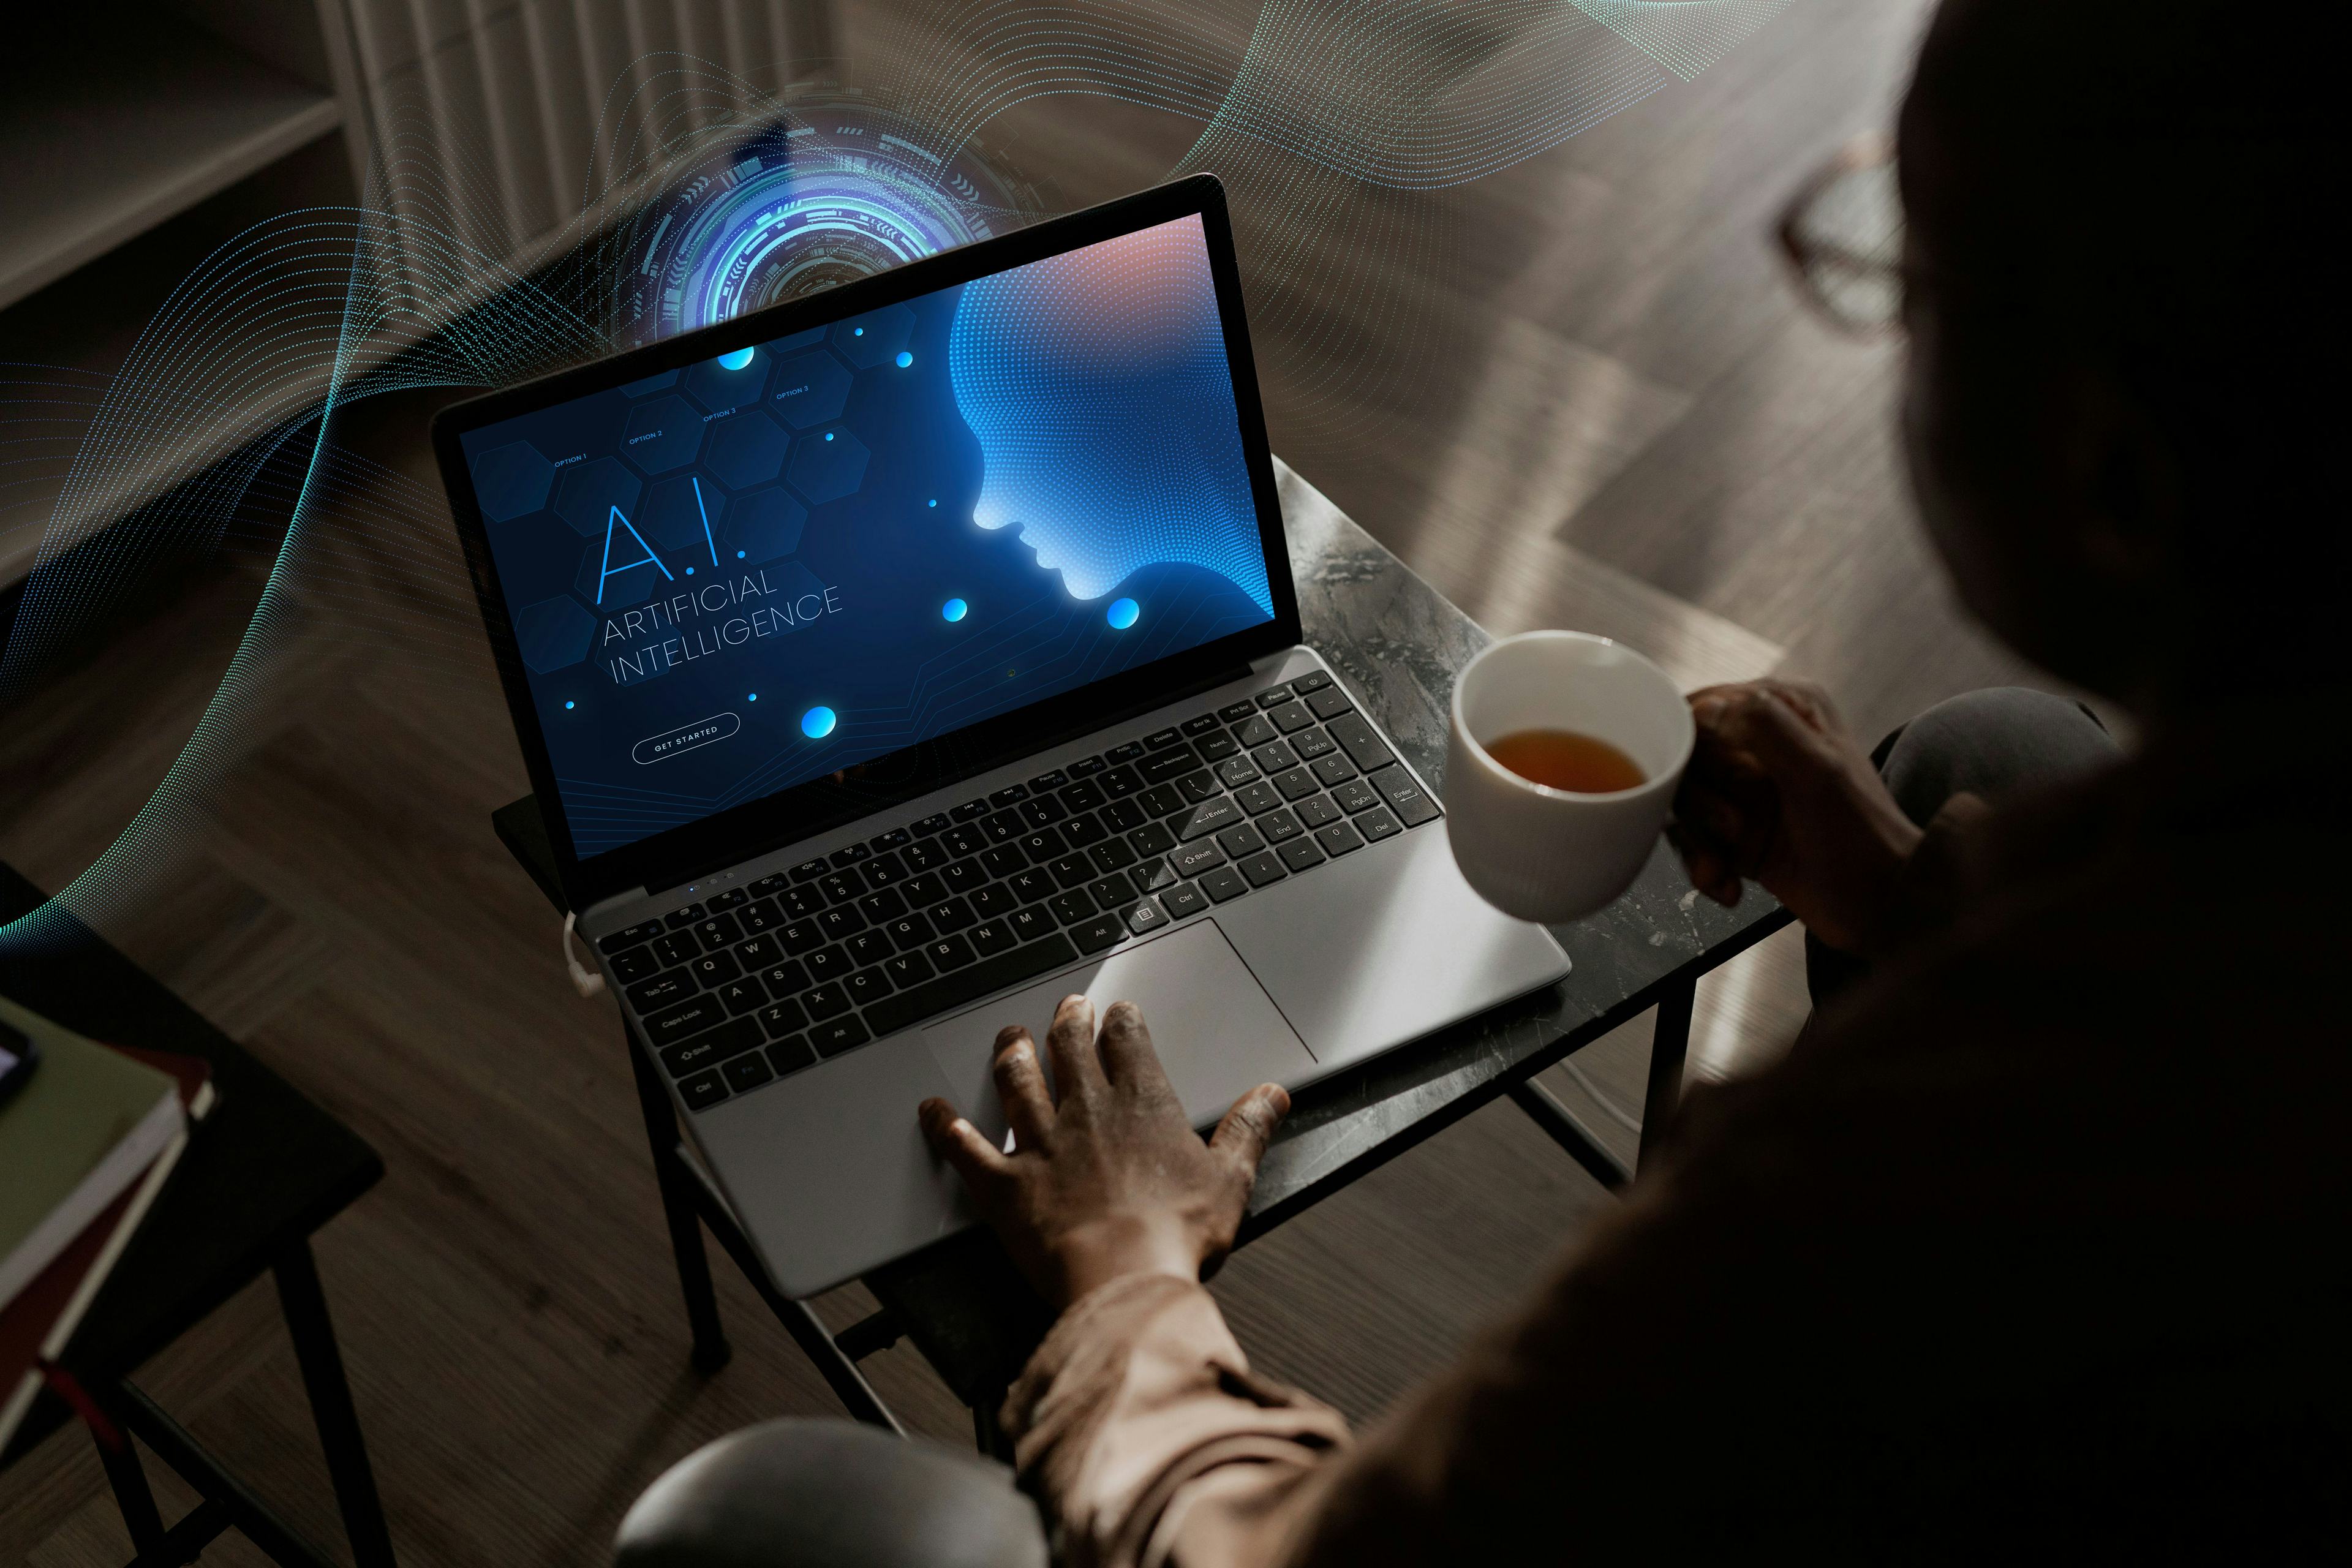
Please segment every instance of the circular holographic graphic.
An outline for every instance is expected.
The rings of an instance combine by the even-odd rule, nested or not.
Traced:
[[[1107,619],[1109,626],[1118,630],[1125,630],[1133,626],[1139,617],[1139,606],[1134,599],[1128,597],[1119,597],[1108,607]]]
[[[836,714],[828,707],[820,705],[810,709],[802,717],[801,727],[804,735],[812,739],[822,739],[832,732],[836,723]]]
[[[946,601],[941,609],[943,619],[950,623],[961,622],[968,612],[968,604],[959,596]]]
[[[1048,209],[1043,197],[971,142],[953,156],[940,156],[919,129],[876,103],[846,96],[789,106],[776,121],[719,142],[669,182],[669,193],[632,221],[640,259],[627,269],[629,295],[619,301],[624,330],[640,344],[689,331],[1021,226]]]

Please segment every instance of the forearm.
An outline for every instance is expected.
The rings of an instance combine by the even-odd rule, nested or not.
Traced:
[[[1007,1399],[1005,1416],[1024,1484],[1039,1496],[1057,1527],[1063,1561],[1116,1568],[1164,1564],[1235,1568],[1280,1561],[1320,1490],[1319,1477],[1350,1443],[1345,1420],[1327,1406],[1254,1373],[1207,1292],[1194,1282],[1139,1274],[1103,1285],[1066,1311]]]

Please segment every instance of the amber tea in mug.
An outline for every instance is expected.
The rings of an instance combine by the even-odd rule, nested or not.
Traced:
[[[1499,764],[1529,782],[1558,790],[1580,794],[1612,794],[1638,787],[1646,781],[1644,771],[1623,750],[1599,737],[1564,729],[1535,728],[1516,731],[1484,743],[1486,751]]]

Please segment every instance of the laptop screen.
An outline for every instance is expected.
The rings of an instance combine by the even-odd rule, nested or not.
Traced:
[[[463,433],[461,447],[576,854],[587,858],[1262,625],[1276,614],[1202,217],[1194,214]]]

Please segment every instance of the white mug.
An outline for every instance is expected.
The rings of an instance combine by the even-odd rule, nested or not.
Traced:
[[[1550,924],[1579,919],[1606,906],[1629,887],[1653,852],[1695,742],[1696,727],[1685,698],[1655,663],[1608,638],[1570,631],[1537,631],[1498,640],[1473,659],[1458,677],[1452,700],[1444,802],[1453,854],[1472,888],[1496,908],[1517,918]],[[1604,740],[1624,752],[1642,771],[1644,783],[1608,794],[1576,794],[1535,784],[1499,764],[1485,744],[1530,728],[1567,730]]]

